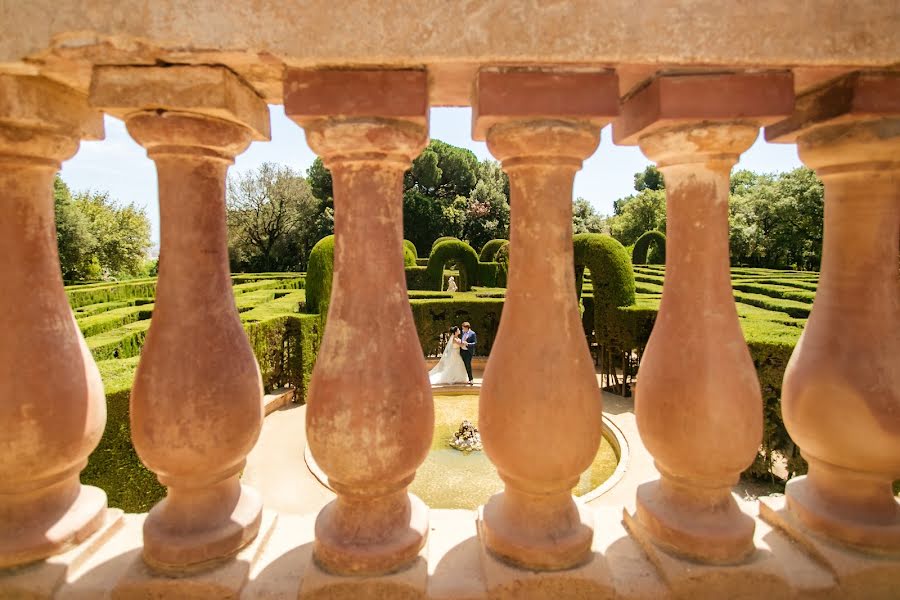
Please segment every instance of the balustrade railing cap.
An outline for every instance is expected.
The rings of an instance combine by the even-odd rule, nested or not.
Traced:
[[[473,137],[477,140],[484,140],[489,129],[497,123],[511,121],[572,120],[589,122],[602,127],[619,113],[618,78],[614,71],[593,69],[515,68],[490,68],[479,71],[476,77],[472,100],[473,116]]]
[[[635,145],[641,137],[655,130],[696,122],[724,122],[744,120],[764,125],[792,114],[794,99],[793,75],[788,71],[755,72],[660,74],[650,79],[623,100],[621,116],[613,122],[613,137],[616,144]]]
[[[217,118],[243,126],[249,131],[253,140],[270,140],[270,122],[267,104],[257,93],[226,67],[199,65],[178,65],[174,66],[95,66],[93,71],[89,97],[91,105],[121,118],[139,111],[157,110],[193,113]]]
[[[800,135],[814,128],[843,123],[865,118],[887,116],[900,116],[900,72],[861,72],[857,71],[840,77],[797,97],[793,113],[788,118],[770,125],[765,129],[765,139],[770,142],[794,143]]]

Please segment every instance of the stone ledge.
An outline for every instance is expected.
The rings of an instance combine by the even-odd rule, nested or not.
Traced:
[[[744,503],[741,508],[756,521],[756,554],[748,564],[728,567],[702,565],[674,557],[654,547],[633,525],[623,526],[620,508],[604,507],[594,510],[593,561],[579,568],[553,573],[532,572],[512,567],[487,554],[477,536],[475,512],[463,510],[431,510],[429,539],[416,564],[408,570],[383,577],[338,577],[324,572],[311,560],[315,514],[279,516],[266,512],[261,535],[235,559],[207,572],[167,578],[150,573],[140,559],[142,527],[145,515],[123,515],[113,509],[103,530],[68,552],[28,567],[0,572],[0,598],[52,598],[70,600],[102,598],[240,598],[244,599],[367,598],[428,598],[438,600],[477,600],[491,598],[616,598],[640,600],[686,598],[891,598],[900,585],[900,564],[895,559],[869,556],[808,536],[783,511],[784,498],[768,497],[759,501],[765,521],[758,519],[757,503]]]

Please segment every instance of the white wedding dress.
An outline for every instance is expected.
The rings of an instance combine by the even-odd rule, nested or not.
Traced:
[[[430,382],[432,385],[451,384],[459,384],[468,382],[468,377],[465,366],[460,354],[460,349],[461,345],[456,341],[454,337],[451,337],[446,346],[438,363],[429,373]]]

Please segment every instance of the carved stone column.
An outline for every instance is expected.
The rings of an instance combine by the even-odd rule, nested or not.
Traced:
[[[851,74],[799,99],[794,116],[767,129],[768,139],[797,142],[801,159],[815,170],[825,185],[825,224],[821,274],[813,309],[787,369],[782,390],[782,407],[785,426],[809,463],[809,475],[791,480],[786,489],[787,510],[807,528],[822,536],[865,551],[900,555],[900,505],[892,492],[892,481],[900,479],[900,282],[898,258],[900,243],[900,78],[895,74]]]
[[[488,146],[510,177],[511,209],[510,270],[503,316],[484,377],[479,408],[479,422],[484,448],[505,483],[505,491],[492,497],[481,510],[480,535],[489,552],[527,569],[549,570],[568,569],[589,560],[593,532],[591,512],[573,502],[572,489],[595,457],[601,438],[601,395],[581,324],[574,288],[572,226],[572,188],[576,172],[597,147],[602,123],[617,114],[617,85],[614,73],[566,73],[507,70],[479,72],[475,103],[475,138],[487,139]]]
[[[790,74],[765,74],[659,77],[625,101],[622,118],[614,125],[617,142],[638,143],[645,154],[657,163],[665,178],[667,202],[667,239],[665,280],[659,313],[641,364],[634,410],[642,440],[654,458],[661,477],[637,488],[635,524],[654,544],[674,554],[709,563],[739,563],[753,552],[754,520],[740,510],[731,492],[742,471],[752,463],[762,439],[762,400],[757,376],[740,327],[730,281],[728,223],[729,174],[739,157],[757,138],[761,121],[789,113],[794,96]]]
[[[330,572],[346,574],[374,574],[390,572],[413,563],[425,542],[428,528],[427,506],[406,490],[430,448],[434,422],[431,390],[408,299],[402,253],[402,178],[427,141],[428,81],[424,71],[292,71],[288,72],[285,83],[285,112],[306,129],[308,143],[333,173],[335,210],[335,244],[333,285],[326,326],[311,383],[307,412],[307,432],[309,447],[338,497],[321,511],[316,521],[314,555],[318,564]]]
[[[0,424],[0,556],[0,568],[23,564],[50,556],[84,539],[103,524],[107,507],[106,494],[98,488],[80,485],[79,474],[104,431],[106,406],[100,374],[72,315],[64,290],[58,257],[54,212],[53,181],[62,161],[74,155],[82,137],[103,138],[102,115],[88,107],[86,99],[71,89],[39,77],[0,75],[0,272]]]
[[[226,69],[217,67],[110,67],[94,69],[91,103],[123,117],[132,136],[145,147],[157,166],[161,221],[161,260],[154,313],[132,391],[131,418],[133,441],[140,458],[168,488],[168,495],[150,511],[144,526],[144,561],[161,570],[180,570],[227,558],[252,541],[259,530],[262,504],[258,494],[238,481],[245,459],[259,435],[263,414],[260,372],[238,316],[232,292],[227,251],[225,212],[225,182],[228,165],[252,140],[268,138],[268,110],[263,101]]]

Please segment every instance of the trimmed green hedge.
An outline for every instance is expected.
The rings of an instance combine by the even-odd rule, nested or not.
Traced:
[[[403,242],[404,247],[410,251],[414,258],[414,259],[418,259],[418,255],[417,250],[413,242],[409,241],[411,240],[404,239]]]
[[[590,270],[593,289],[594,328],[597,341],[600,345],[622,347],[612,335],[613,331],[612,327],[618,307],[627,307],[635,304],[635,279],[630,258],[622,244],[608,235],[591,233],[574,235],[573,242],[577,291],[580,297],[583,280],[583,267]]]
[[[443,236],[436,239],[432,244],[429,254],[433,253],[438,244],[445,241],[461,241],[458,237],[452,236]]]
[[[495,254],[494,259],[498,265],[496,285],[503,287],[508,286],[509,268],[509,257],[510,245],[508,242],[499,247]]]
[[[478,262],[478,270],[477,281],[478,285],[486,287],[506,287],[506,275],[500,263],[494,262]]]
[[[458,294],[452,299],[411,299],[410,303],[420,343],[426,355],[435,355],[441,352],[440,336],[446,333],[452,325],[459,325],[464,321],[468,321],[478,336],[478,343],[476,349],[476,356],[484,356],[489,354],[494,343],[501,316],[504,300],[492,298],[479,298],[470,292]]]
[[[410,266],[405,268],[406,281],[408,290],[429,290],[427,275],[427,268],[423,266]]]
[[[152,318],[153,304],[147,305],[131,306],[110,310],[103,313],[76,319],[77,324],[83,335],[87,337],[122,327],[127,324]]]
[[[97,363],[103,380],[106,397],[107,418],[103,435],[97,447],[89,457],[87,466],[81,473],[82,483],[99,487],[107,493],[109,506],[123,508],[126,512],[139,513],[146,512],[166,494],[165,487],[160,484],[155,475],[142,464],[132,444],[130,424],[130,393],[139,357],[121,360],[102,360]]]
[[[147,298],[155,296],[156,282],[155,280],[136,283],[119,283],[73,287],[65,291],[70,305],[73,309],[84,306],[115,301],[128,300],[136,298]]]
[[[508,243],[508,240],[502,239],[492,239],[485,244],[482,249],[479,256],[479,262],[490,263],[495,260],[495,256],[500,247]]]
[[[646,264],[651,243],[655,244],[656,251],[653,257],[655,264],[665,264],[666,235],[659,231],[653,230],[644,233],[637,239],[633,247],[632,256],[632,260],[633,264]]]
[[[306,306],[308,312],[327,315],[327,309],[330,299],[332,285],[334,264],[334,234],[320,240],[313,248],[310,253],[306,279]]]
[[[459,291],[468,291],[472,285],[477,285],[478,269],[478,257],[474,250],[466,243],[458,240],[450,239],[437,242],[431,252],[425,275],[429,290],[442,290],[444,266],[447,262],[452,260],[456,262],[460,269]]]

